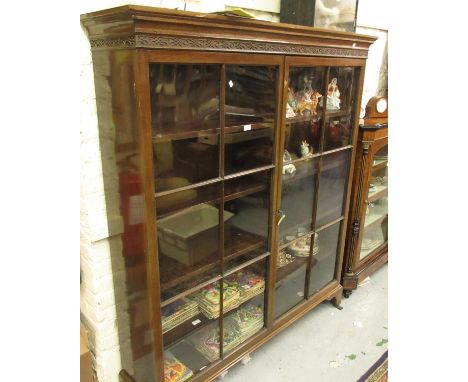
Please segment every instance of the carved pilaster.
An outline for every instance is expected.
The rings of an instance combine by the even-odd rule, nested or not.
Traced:
[[[368,154],[371,146],[371,142],[363,142],[362,156],[361,156],[357,195],[356,196],[357,204],[354,213],[354,219],[352,227],[350,247],[346,265],[346,275],[349,276],[353,275],[352,266],[355,253],[357,240],[359,233],[361,224],[359,219],[361,214],[361,201],[364,183],[364,178]]]

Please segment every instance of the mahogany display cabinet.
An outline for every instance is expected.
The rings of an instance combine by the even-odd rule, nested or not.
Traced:
[[[358,284],[388,261],[388,114],[387,97],[371,97],[366,107],[366,113],[362,123],[359,127],[359,132],[351,202],[348,224],[348,231],[343,264],[342,281],[345,297],[349,297],[353,289],[357,288]]]
[[[103,164],[104,178],[109,190],[116,189],[120,197],[119,207],[123,218],[122,251],[125,261],[125,278],[131,337],[132,359],[121,362],[132,366],[121,373],[133,381],[210,381],[322,302],[330,299],[338,308],[342,297],[341,268],[358,123],[365,64],[374,37],[250,19],[170,10],[130,5],[80,16],[91,43],[101,144],[114,147],[113,158]],[[113,168],[118,175],[118,185],[105,171]]]

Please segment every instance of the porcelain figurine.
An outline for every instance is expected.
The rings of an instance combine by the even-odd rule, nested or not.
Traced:
[[[282,170],[282,174],[293,174],[296,170],[296,166],[295,168],[294,164],[290,163],[291,164],[284,165]],[[288,150],[285,150],[283,156],[283,162],[287,162],[292,160],[292,157]]]
[[[296,116],[296,114],[293,109],[292,106],[291,107],[289,103],[287,103],[286,106],[286,118],[292,118]]]
[[[295,168],[294,164],[288,164],[283,166],[282,174],[293,174],[296,170],[296,166]]]
[[[309,148],[309,144],[304,140],[305,141],[302,141],[300,148],[301,156],[304,157],[312,155],[312,150],[313,149]]]
[[[289,105],[293,110],[294,111],[297,107],[297,95],[289,86],[288,91],[288,98],[287,102]]]
[[[323,96],[318,92],[317,91],[309,90],[305,89],[303,93],[301,99],[298,103],[297,107],[297,111],[301,116],[305,110],[309,110],[312,115],[318,114],[316,112],[316,110],[319,99],[319,98]]]
[[[327,95],[327,110],[339,110],[340,108],[340,92],[337,83],[337,78],[333,78],[329,84],[328,86]]]

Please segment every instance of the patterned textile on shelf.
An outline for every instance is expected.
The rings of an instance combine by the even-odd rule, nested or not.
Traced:
[[[185,381],[190,378],[193,374],[192,370],[191,370],[183,364],[176,358],[175,358],[171,352],[165,351],[164,354],[164,382],[181,382]]]

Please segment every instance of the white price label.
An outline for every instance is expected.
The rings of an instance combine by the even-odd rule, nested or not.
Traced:
[[[251,124],[247,125],[244,125],[243,128],[244,131],[250,131],[252,128]]]
[[[198,324],[202,322],[200,321],[202,320],[198,319],[192,322],[193,327],[194,326],[198,325]]]

